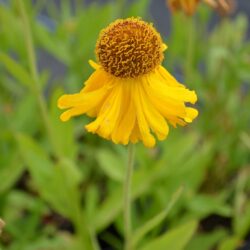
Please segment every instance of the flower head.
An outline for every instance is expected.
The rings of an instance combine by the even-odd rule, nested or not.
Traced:
[[[62,109],[69,109],[60,116],[62,121],[67,121],[72,117],[86,113],[88,115],[97,119],[84,127],[90,132],[95,133],[104,138],[111,140],[115,143],[128,144],[129,142],[136,143],[141,140],[145,146],[152,147],[155,145],[155,139],[152,133],[156,135],[159,140],[163,140],[167,137],[169,129],[168,123],[174,126],[179,125],[183,126],[191,122],[196,117],[198,113],[196,109],[184,106],[186,102],[194,104],[197,99],[195,92],[187,89],[174,78],[161,64],[164,57],[163,53],[167,46],[163,43],[159,34],[152,25],[145,22],[137,18],[129,18],[124,20],[120,19],[110,24],[106,29],[102,30],[96,45],[96,52],[98,64],[90,60],[90,65],[96,70],[85,83],[85,85],[79,93],[71,95],[64,95],[58,99],[58,107]]]
[[[191,16],[193,15],[196,10],[198,3],[199,5],[200,0],[167,0],[167,3],[171,11],[174,12],[179,11],[183,11],[186,15]]]

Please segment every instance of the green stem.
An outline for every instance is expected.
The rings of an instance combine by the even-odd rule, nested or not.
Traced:
[[[131,189],[132,179],[134,160],[134,146],[135,145],[131,144],[128,147],[128,162],[126,171],[126,175],[124,185],[124,225],[125,245],[125,250],[132,250],[132,231],[131,212]]]
[[[39,109],[40,109],[45,128],[47,131],[50,142],[53,148],[55,154],[61,161],[63,157],[60,152],[57,142],[53,134],[53,130],[50,121],[46,104],[46,101],[42,93],[42,91],[37,68],[35,51],[31,31],[30,24],[26,10],[24,4],[22,0],[17,0],[18,6],[21,16],[23,22],[23,26],[26,45],[27,48],[28,60],[30,71],[34,83],[32,86],[32,90],[36,97]],[[92,248],[88,230],[84,225],[82,216],[81,211],[80,204],[75,204],[75,208],[73,212],[74,216],[72,219],[76,227],[80,240],[80,244],[79,249],[97,249],[93,247]],[[77,201],[79,199],[72,194],[72,200]]]
[[[58,157],[59,153],[59,152],[57,144],[54,138],[52,129],[48,115],[48,111],[46,105],[45,99],[42,93],[41,86],[37,69],[36,58],[34,47],[33,39],[32,38],[29,20],[25,8],[24,4],[22,0],[18,0],[18,5],[23,23],[24,33],[27,50],[28,56],[28,61],[31,74],[32,78],[34,82],[34,85],[32,85],[32,89],[36,97],[37,102],[39,107],[44,124],[45,127],[47,131],[51,144],[53,147]]]

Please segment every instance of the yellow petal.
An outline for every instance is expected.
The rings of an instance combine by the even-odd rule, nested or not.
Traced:
[[[143,77],[142,83],[140,87],[138,86],[140,97],[141,105],[148,123],[150,127],[156,134],[159,140],[164,140],[168,134],[169,130],[169,128],[164,118],[155,108],[149,100],[149,97],[146,91],[148,87],[148,83],[146,82],[144,78]]]
[[[85,83],[85,87],[80,91],[84,93],[85,93],[93,91],[103,87],[104,86],[108,87],[106,88],[110,88],[111,85],[112,87],[113,78],[102,69],[100,68],[93,73],[92,74]]]
[[[164,43],[162,45],[162,51],[165,52],[163,51],[167,50],[168,46]]]
[[[107,97],[100,111],[96,120],[89,124],[84,127],[88,130],[88,131],[93,133],[97,133],[101,136],[108,139],[116,123],[119,116],[121,97],[122,92],[121,91],[122,89],[120,84],[117,84],[111,91],[111,93],[109,97]]]
[[[101,98],[106,94],[107,90],[108,89],[104,87],[100,89],[98,89],[98,90],[86,93],[82,93],[65,95],[61,96],[58,100],[57,106],[61,109],[63,109],[78,106],[87,106],[86,108],[88,109],[96,105],[96,103],[100,101]]]
[[[186,117],[184,117],[184,120],[189,123],[191,123],[198,115],[198,111],[196,109],[189,107],[187,107],[186,110]]]
[[[142,140],[140,132],[138,125],[138,123],[136,119],[134,126],[134,127],[131,133],[130,138],[129,140],[134,144],[138,142],[140,140]]]
[[[130,136],[135,125],[136,116],[135,111],[135,107],[133,99],[131,97],[131,84],[135,84],[133,82],[129,81],[122,83],[122,92],[123,98],[122,96],[120,115],[119,122],[114,129],[114,130],[112,134],[112,140],[116,143],[121,143],[125,145],[128,144]]]
[[[69,120],[71,117],[80,115],[86,113],[87,109],[87,107],[85,106],[78,106],[80,107],[73,108],[62,113],[60,116],[61,121],[65,122]]]
[[[185,106],[183,102],[178,101],[174,100],[171,98],[169,98],[169,93],[165,93],[161,88],[153,88],[153,86],[156,82],[154,78],[152,77],[148,78],[149,86],[146,90],[150,99],[152,103],[159,111],[163,116],[167,118],[170,116],[185,116],[186,112],[185,111]]]
[[[176,80],[163,66],[159,66],[156,71],[162,79],[161,82],[163,79],[164,84],[175,87],[184,87],[184,85],[183,85]]]
[[[142,83],[140,82],[135,82],[134,86],[133,87],[133,96],[136,109],[136,113],[139,130],[140,130],[141,138],[145,146],[149,147],[153,147],[155,144],[155,138],[151,135],[148,123],[145,117],[145,115],[143,111],[142,106],[140,99],[139,86]]]
[[[198,99],[194,91],[191,91],[183,87],[171,87],[163,84],[159,79],[156,73],[155,74],[151,74],[147,76],[148,86],[144,88],[148,95],[152,103],[156,108],[175,128],[177,124],[185,126],[187,121],[191,120],[195,118],[195,113],[191,113],[188,108],[185,107],[185,102],[194,102]]]
[[[90,60],[88,61],[90,65],[93,69],[98,70],[101,66],[92,60]]]
[[[163,83],[165,82],[161,80],[158,73],[154,73],[156,74],[151,74],[149,80],[150,78],[150,83],[152,83],[153,84],[149,85],[157,91],[160,91],[165,97],[166,98],[183,102],[189,102],[193,104],[194,103],[197,101],[197,97],[195,91],[191,91],[184,87],[174,86],[169,86],[166,84]]]

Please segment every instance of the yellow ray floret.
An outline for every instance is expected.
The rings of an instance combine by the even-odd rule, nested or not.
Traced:
[[[186,102],[195,103],[197,99],[195,92],[187,89],[173,78],[163,67],[159,66],[155,71],[137,78],[136,80],[132,78],[124,79],[113,78],[101,68],[97,68],[80,93],[71,95],[63,95],[58,101],[58,108],[70,108],[60,116],[62,121],[67,121],[73,116],[86,113],[97,118],[85,128],[90,132],[95,133],[104,138],[112,140],[115,143],[127,144],[130,142],[137,142],[142,140],[145,146],[152,147],[155,145],[155,139],[152,134],[154,132],[159,140],[163,140],[167,137],[169,129],[168,122],[174,126],[178,124],[183,126],[192,121],[198,114],[197,110],[193,108],[184,106]]]
[[[97,119],[84,127],[90,132],[97,134],[106,139],[111,140],[115,143],[126,144],[141,141],[148,147],[153,147],[155,143],[154,133],[159,140],[163,140],[167,137],[169,130],[169,124],[174,126],[179,125],[183,126],[191,122],[198,114],[197,110],[190,107],[186,107],[186,103],[194,104],[198,99],[194,91],[190,91],[177,81],[165,68],[160,65],[163,58],[163,52],[166,48],[159,35],[152,26],[139,19],[131,18],[129,19],[119,20],[109,26],[106,31],[101,31],[101,36],[97,43],[97,55],[99,64],[90,60],[90,65],[94,68],[94,72],[86,82],[84,87],[79,93],[70,95],[64,95],[58,99],[58,107],[62,109],[68,109],[60,117],[62,121],[66,121],[75,116],[86,114]],[[150,51],[151,55],[147,54],[147,49],[152,46]],[[103,47],[104,39],[108,45]],[[109,31],[113,37],[108,37]],[[121,52],[125,50],[126,56]],[[150,61],[144,61],[146,57]],[[119,32],[123,34],[119,37]],[[135,45],[140,47],[135,49]],[[121,61],[125,58],[125,62]]]

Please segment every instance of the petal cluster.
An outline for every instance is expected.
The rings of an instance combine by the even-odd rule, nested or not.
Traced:
[[[70,95],[63,95],[58,101],[58,107],[62,109],[67,109],[60,117],[62,121],[66,121],[75,116],[86,114],[96,119],[85,127],[87,130],[113,142],[126,145],[130,142],[135,143],[142,141],[146,147],[153,147],[156,141],[154,134],[159,140],[163,140],[167,137],[169,130],[169,124],[175,127],[179,125],[183,126],[191,122],[198,114],[198,110],[186,106],[186,103],[194,104],[197,100],[196,93],[187,89],[184,85],[180,84],[164,67],[160,66],[157,67],[149,73],[136,78],[119,78],[112,75],[107,72],[99,65],[91,61],[90,64],[94,67],[95,71],[86,82],[84,87],[79,93]]]

